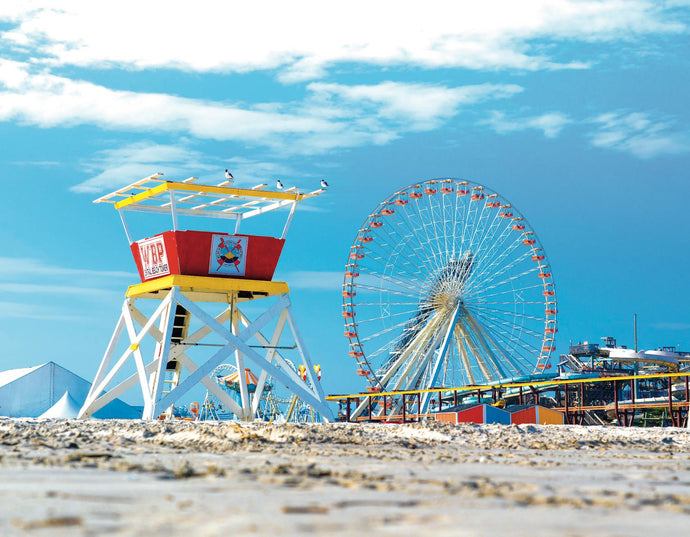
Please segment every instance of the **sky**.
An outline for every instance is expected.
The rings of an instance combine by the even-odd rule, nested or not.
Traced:
[[[414,2],[110,2],[41,2],[4,0],[0,5],[0,246],[0,369],[34,366],[52,359],[91,381],[114,327],[127,286],[139,280],[116,212],[93,199],[158,171],[171,181],[196,176],[202,182],[219,183],[228,167],[241,187],[280,179],[285,185],[313,191],[322,177],[331,185],[326,193],[298,208],[275,278],[289,283],[293,306],[313,362],[322,364],[324,390],[330,394],[364,389],[343,334],[341,286],[349,249],[363,223],[380,201],[407,185],[438,177],[460,178],[483,184],[507,198],[529,220],[549,255],[558,298],[557,354],[567,352],[568,343],[614,336],[620,344],[633,346],[633,314],[638,314],[640,349],[674,346],[690,351],[688,206],[690,202],[690,0]]]

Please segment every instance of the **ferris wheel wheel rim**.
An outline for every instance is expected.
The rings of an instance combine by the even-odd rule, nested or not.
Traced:
[[[360,238],[372,231],[370,224],[383,216],[381,211],[415,189],[423,189],[424,186],[442,183],[466,187],[470,190],[474,190],[483,193],[482,198],[472,201],[480,201],[488,197],[498,200],[500,208],[506,206],[512,209],[512,221],[519,221],[524,235],[529,235],[532,243],[528,245],[534,254],[543,258],[538,262],[541,275],[543,268],[550,267],[547,254],[537,234],[527,220],[514,206],[509,200],[493,190],[476,182],[453,178],[435,178],[411,184],[398,190],[379,203],[375,209],[366,217],[364,226],[360,228],[350,249],[350,255],[346,268],[351,265],[350,260],[353,252],[362,247]],[[346,270],[343,285],[343,311],[352,311],[352,316],[346,322],[346,335],[350,341],[350,349],[360,349],[354,352],[361,353],[355,357],[360,368],[369,372],[366,376],[368,382],[374,387],[382,387],[377,376],[377,372],[368,359],[359,335],[355,309],[357,305],[353,299],[355,294],[347,298],[345,289],[357,289],[357,284],[353,281],[360,274],[352,275]],[[553,335],[557,329],[555,282],[551,271],[546,278],[542,278],[542,284],[545,294],[547,290],[552,293],[550,297],[546,297],[544,304],[553,304],[554,313],[546,313],[544,320],[544,330],[552,330],[551,334],[544,333],[541,346],[545,350],[547,341],[553,343]],[[540,361],[548,361],[553,350],[541,352],[535,365],[535,371]],[[447,196],[450,192],[440,194],[435,189],[429,196],[438,195]],[[402,205],[400,210],[405,210],[406,203]],[[347,335],[355,333],[353,338]]]

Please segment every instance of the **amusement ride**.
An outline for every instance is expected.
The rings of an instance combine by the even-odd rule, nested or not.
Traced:
[[[469,181],[445,178],[415,183],[397,191],[384,200],[369,214],[351,246],[344,276],[342,313],[350,355],[356,362],[357,374],[366,378],[368,393],[388,392],[491,383],[544,373],[548,368],[557,329],[557,306],[554,280],[547,255],[538,237],[523,215],[507,200],[487,187]],[[423,395],[420,412],[428,411],[431,393]],[[389,412],[395,413],[401,402],[389,397]],[[363,402],[353,416],[363,413]]]

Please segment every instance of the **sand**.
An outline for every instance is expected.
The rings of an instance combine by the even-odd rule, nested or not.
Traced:
[[[231,535],[434,535],[625,536],[686,535],[690,530],[690,432],[684,429],[553,426],[452,425],[440,424],[267,424],[0,419],[0,535],[114,536],[129,535],[204,536]]]

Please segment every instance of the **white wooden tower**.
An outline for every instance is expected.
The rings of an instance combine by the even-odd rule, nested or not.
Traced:
[[[324,189],[302,194],[295,188],[269,192],[263,184],[250,189],[233,188],[228,182],[215,186],[199,184],[194,177],[181,182],[164,181],[157,173],[94,201],[112,203],[119,212],[142,282],[128,287],[119,319],[78,417],[85,418],[131,389],[139,387],[143,397],[143,419],[171,418],[174,406],[197,385],[203,384],[239,419],[255,419],[267,382],[278,383],[305,402],[329,421],[333,419],[293,314],[287,283],[271,280],[298,202],[323,193]],[[239,376],[239,398],[234,399],[208,376],[219,364],[233,360],[239,372],[249,367],[258,374],[259,382],[252,394],[248,391],[244,374]],[[172,218],[172,229],[137,241],[133,240],[125,216],[128,211],[169,214]],[[247,219],[283,208],[288,214],[280,238],[240,234],[240,224]],[[211,217],[233,226],[232,232],[179,230],[178,219],[189,216]],[[283,356],[286,348],[294,353],[290,362],[304,365],[307,373],[305,382]],[[253,316],[242,311],[250,303]],[[145,314],[140,302],[154,312]],[[147,354],[144,349],[146,344],[152,350]]]

